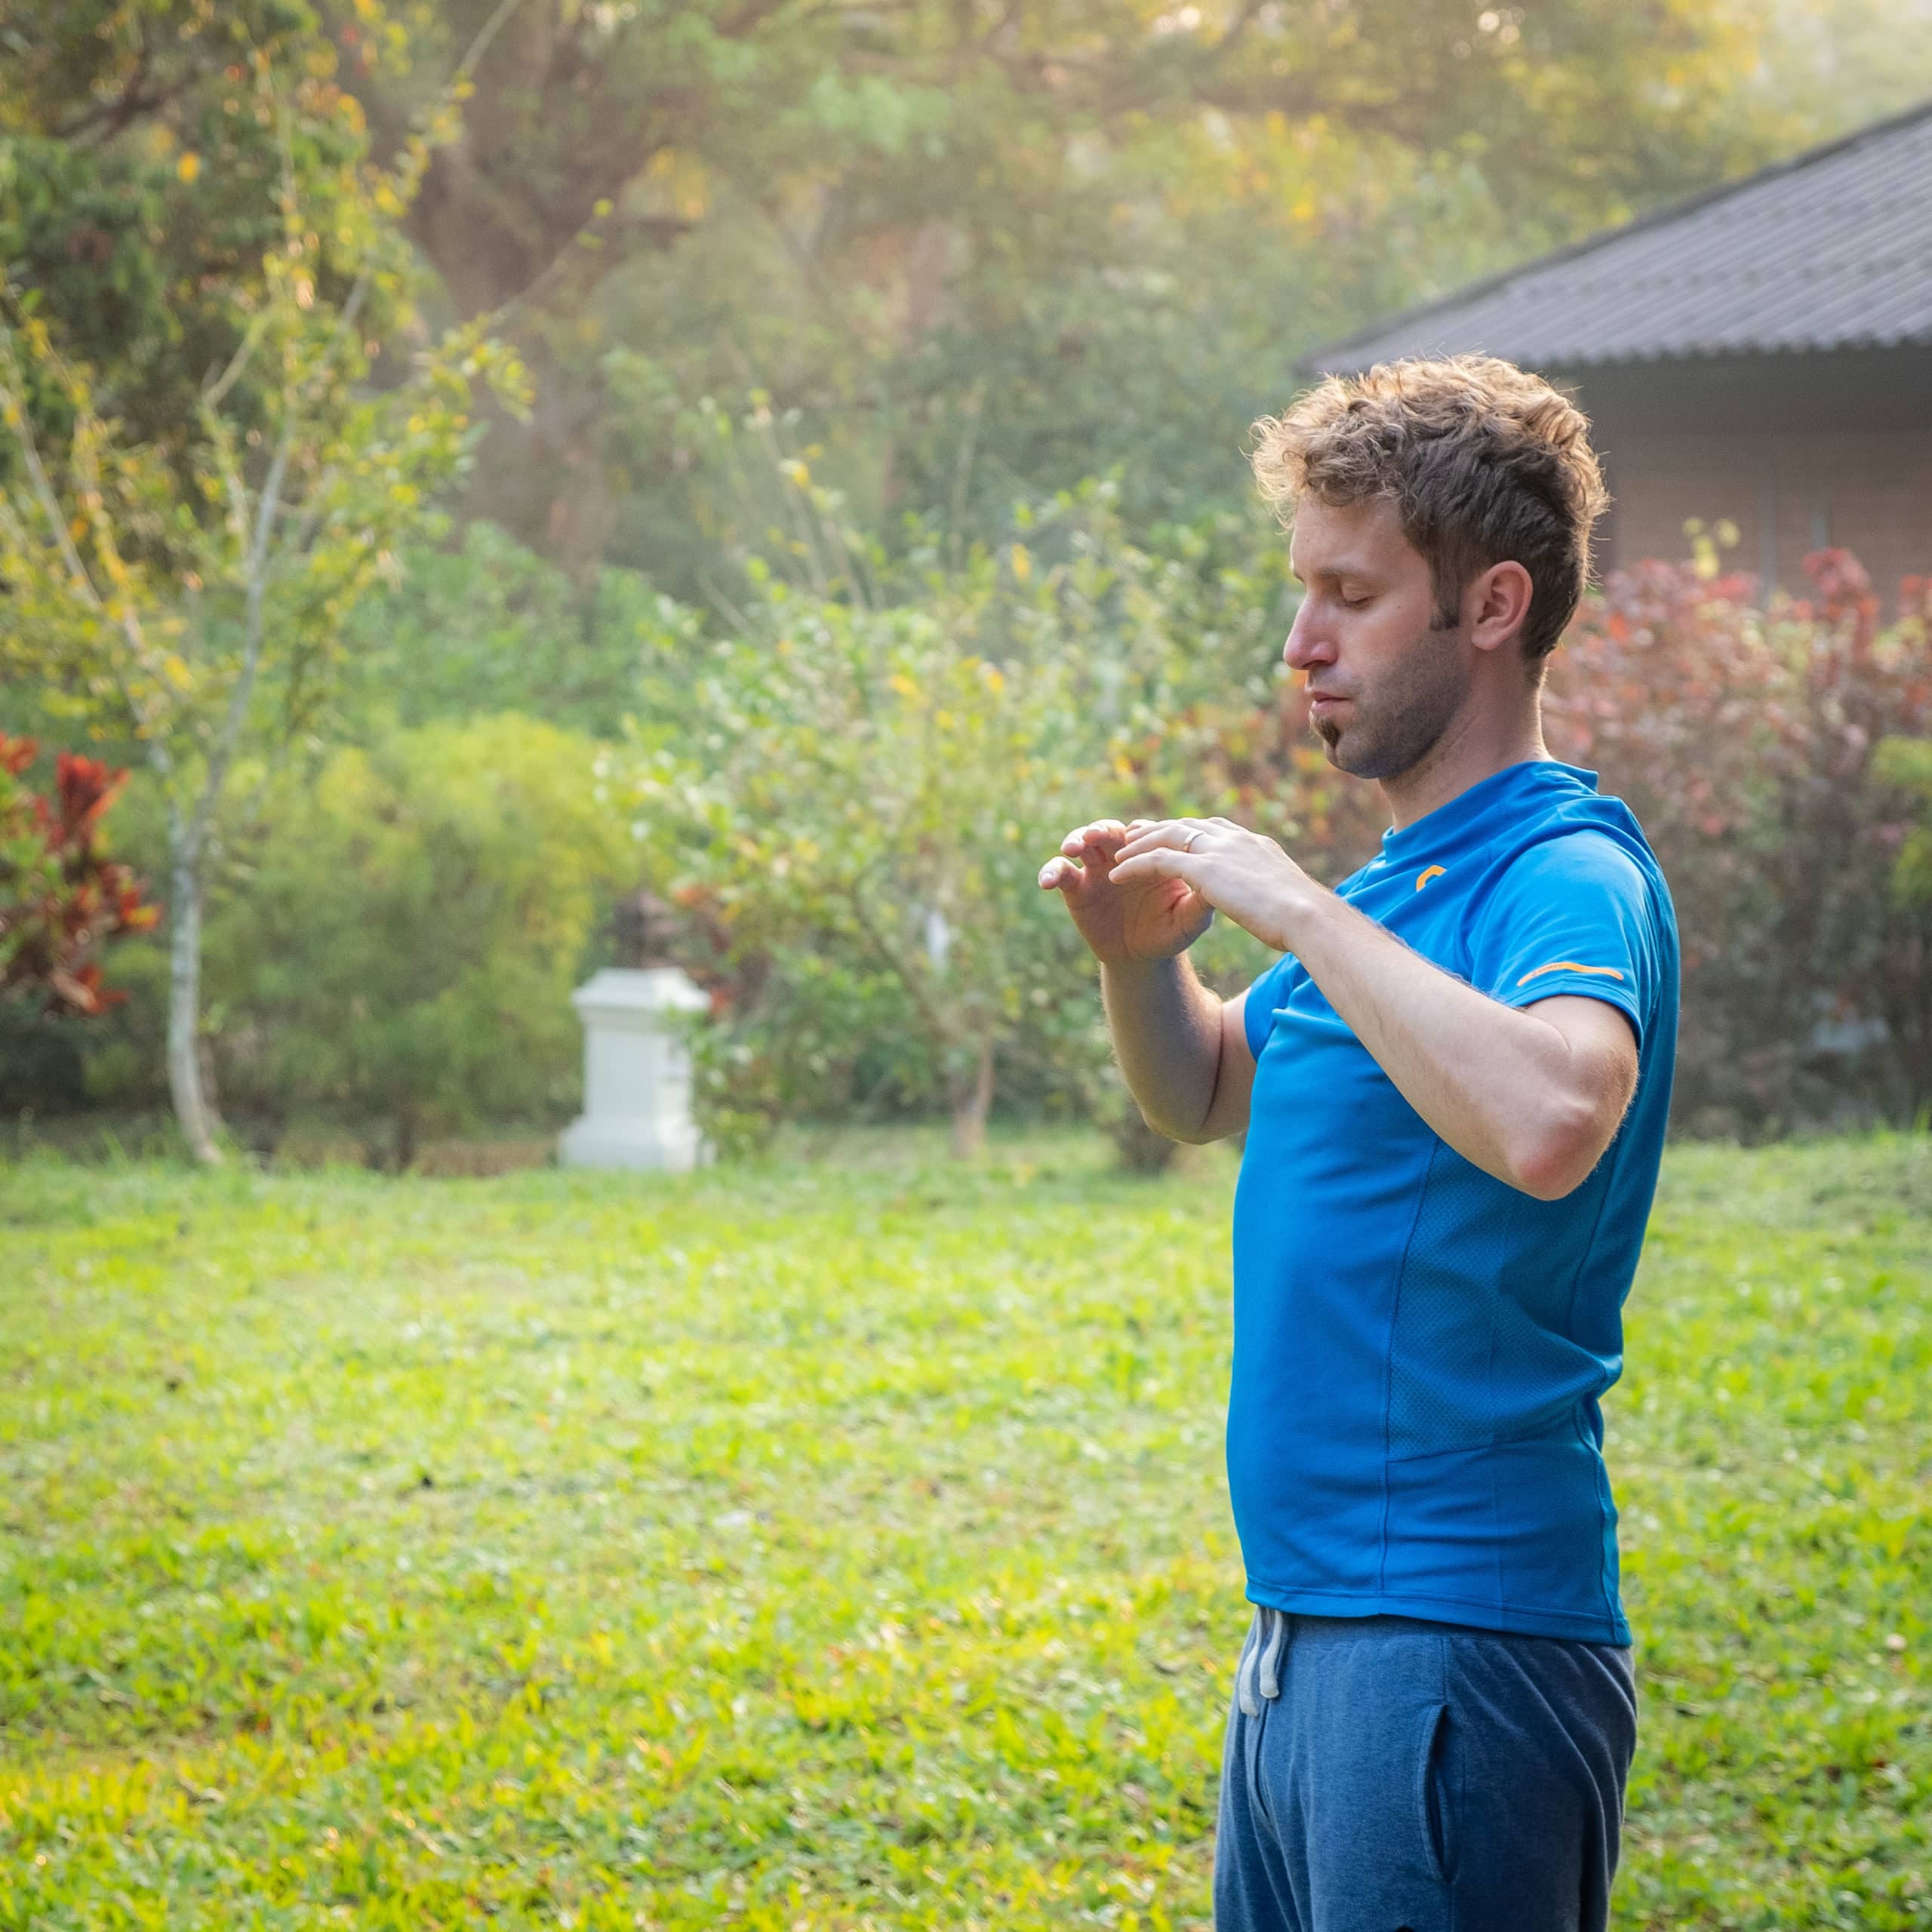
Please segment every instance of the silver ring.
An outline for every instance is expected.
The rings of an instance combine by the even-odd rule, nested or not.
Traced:
[[[1192,851],[1195,839],[1198,836],[1200,829],[1197,827],[1191,829],[1183,844],[1183,851],[1189,853]]]

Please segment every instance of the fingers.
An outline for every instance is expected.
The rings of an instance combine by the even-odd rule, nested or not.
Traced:
[[[1070,832],[1063,843],[1062,851],[1069,856],[1078,856],[1082,846],[1090,841],[1109,837],[1125,837],[1128,828],[1115,818],[1090,823]]]
[[[1063,843],[1063,852],[1079,860],[1085,872],[1097,879],[1103,876],[1127,835],[1127,827],[1117,820],[1105,820],[1078,829]]]
[[[1132,835],[1114,854],[1116,867],[1121,859],[1136,857],[1146,851],[1171,846],[1187,851],[1198,847],[1211,823],[1194,819],[1177,819],[1158,821],[1136,821]]]
[[[1190,853],[1173,844],[1149,845],[1137,853],[1121,857],[1107,875],[1112,884],[1127,884],[1141,878],[1169,878],[1180,879],[1193,890],[1204,861],[1201,854]]]
[[[1081,892],[1095,884],[1140,876],[1140,872],[1122,870],[1124,863],[1149,854],[1171,851],[1183,857],[1198,851],[1211,831],[1239,831],[1232,821],[1218,817],[1206,819],[1137,820],[1124,823],[1115,818],[1095,821],[1070,832],[1063,842],[1060,854],[1048,860],[1038,876],[1041,888]],[[1164,866],[1155,869],[1155,875],[1187,877],[1179,869]]]
[[[1104,881],[1108,868],[1129,829],[1120,820],[1110,819],[1091,823],[1069,832],[1063,841],[1060,855],[1048,860],[1040,872],[1038,883],[1044,889],[1080,889]]]

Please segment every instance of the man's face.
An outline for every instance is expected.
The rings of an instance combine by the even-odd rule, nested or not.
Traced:
[[[1429,564],[1404,535],[1394,504],[1381,498],[1337,509],[1305,498],[1297,507],[1289,561],[1306,593],[1284,647],[1284,661],[1303,675],[1310,694],[1310,721],[1334,765],[1359,777],[1381,780],[1406,773],[1426,755],[1470,696],[1473,663],[1458,628],[1431,629],[1436,616]]]

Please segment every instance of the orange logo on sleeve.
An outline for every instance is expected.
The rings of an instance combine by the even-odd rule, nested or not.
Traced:
[[[1589,965],[1566,960],[1552,962],[1540,966],[1521,976],[1515,983],[1520,986],[1546,973],[1561,969],[1589,974],[1601,974],[1621,980],[1625,977],[1620,970],[1611,967]]]
[[[1419,891],[1432,878],[1444,875],[1445,868],[1439,865],[1432,865],[1417,875],[1415,889]]]

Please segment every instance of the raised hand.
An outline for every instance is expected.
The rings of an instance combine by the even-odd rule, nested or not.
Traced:
[[[1079,827],[1064,838],[1059,855],[1048,860],[1038,875],[1041,889],[1060,891],[1078,931],[1097,958],[1109,966],[1173,957],[1186,950],[1211,924],[1214,908],[1183,880],[1143,874],[1116,881],[1108,876],[1124,845],[1150,821],[1106,820]]]
[[[1297,915],[1322,889],[1274,840],[1223,817],[1133,822],[1126,839],[1113,851],[1109,878],[1116,888],[1163,888],[1186,894],[1189,902],[1218,911],[1278,952],[1293,951],[1288,933]]]

